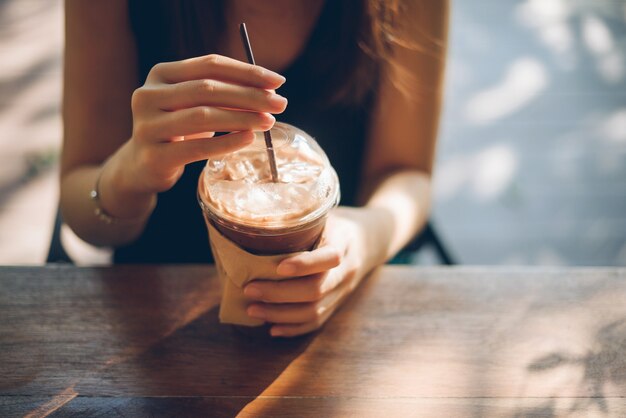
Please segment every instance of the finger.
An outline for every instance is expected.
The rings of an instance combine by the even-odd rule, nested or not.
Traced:
[[[250,144],[254,141],[255,136],[254,132],[248,131],[243,131],[220,136],[219,137],[188,140],[165,144],[161,144],[160,151],[163,161],[167,159],[177,165],[182,165],[233,152]]]
[[[266,131],[274,125],[275,119],[271,114],[230,110],[202,106],[164,113],[154,119],[147,125],[136,125],[136,134],[144,138],[153,138],[163,140],[168,140],[173,137],[186,136],[202,132]]]
[[[202,139],[215,137],[214,136],[216,132],[205,131],[207,132],[201,132],[196,134],[186,135],[184,136],[184,140]]]
[[[287,324],[275,325],[270,328],[270,335],[273,337],[293,337],[307,334],[315,331],[322,327],[324,323],[319,323],[316,321],[310,321],[305,323],[297,324]]]
[[[153,98],[161,110],[171,111],[185,108],[201,106],[213,106],[262,112],[279,113],[283,112],[287,105],[287,99],[277,94],[267,90],[257,88],[242,86],[215,80],[204,79],[183,82],[171,85],[159,89],[160,96]]]
[[[325,245],[312,251],[304,252],[300,254],[282,261],[277,268],[277,274],[285,276],[303,276],[322,272],[333,268],[339,265],[341,261],[341,253],[338,249],[331,245]]]
[[[290,303],[313,302],[322,299],[325,294],[334,287],[326,283],[328,274],[323,273],[320,274],[283,280],[255,280],[249,283],[244,289],[244,295],[254,300],[272,303]]]
[[[247,313],[250,317],[263,320],[267,322],[276,323],[280,323],[297,324],[314,321],[321,312],[319,307],[314,303],[298,303],[276,304],[255,303],[250,305],[247,309]]]
[[[177,83],[191,80],[212,79],[266,89],[275,89],[281,86],[286,80],[283,76],[259,66],[246,63],[220,55],[212,54],[179,61],[157,64],[151,71],[148,77],[148,81],[155,78],[166,83]]]
[[[322,327],[329,319],[349,294],[349,286],[346,284],[335,289],[320,302],[316,305],[314,318],[310,320],[301,323],[277,322],[270,329],[270,335],[277,337],[291,337],[306,334],[314,331]]]

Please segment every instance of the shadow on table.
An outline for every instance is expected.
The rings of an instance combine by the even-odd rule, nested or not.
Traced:
[[[217,417],[235,415],[264,391],[304,351],[312,340],[311,336],[292,339],[274,339],[260,332],[250,333],[236,327],[220,324],[218,317],[217,280],[214,276],[203,280],[167,277],[168,273],[161,270],[153,270],[154,278],[151,288],[146,290],[146,280],[133,281],[130,277],[107,278],[103,281],[115,304],[113,321],[119,338],[128,348],[125,356],[115,357],[90,378],[83,380],[77,392],[92,399],[82,399],[83,403],[102,403],[100,410],[107,410],[105,403],[139,415],[153,414],[157,416],[198,415]],[[83,411],[80,398],[65,406],[64,411]],[[105,398],[114,395],[115,399]]]
[[[123,363],[109,370],[113,377],[131,368],[136,368],[137,384],[141,386],[141,392],[160,397],[177,398],[166,402],[160,401],[159,415],[167,415],[163,409],[169,404],[173,415],[192,412],[208,414],[212,416],[234,416],[264,391],[307,347],[311,337],[283,340],[272,339],[268,336],[248,335],[234,327],[219,324],[217,306],[184,327],[152,346],[129,364]]]
[[[526,369],[531,373],[545,373],[563,367],[577,366],[582,368],[583,376],[580,384],[581,392],[590,392],[587,396],[575,398],[569,409],[570,413],[587,411],[594,407],[605,415],[610,413],[605,393],[605,386],[610,383],[626,388],[626,317],[610,323],[599,330],[595,335],[593,348],[583,355],[578,355],[567,352],[553,352],[534,360]],[[515,413],[514,417],[552,417],[557,416],[555,398],[550,398],[542,406],[519,409]]]

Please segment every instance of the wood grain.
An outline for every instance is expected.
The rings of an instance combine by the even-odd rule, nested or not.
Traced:
[[[374,273],[322,331],[314,335],[293,339],[274,339],[246,334],[217,322],[219,287],[211,266],[120,266],[106,268],[46,267],[0,267],[0,416],[44,416],[49,412],[64,415],[139,416],[143,415],[282,416],[493,416],[626,416],[626,269],[526,269],[386,267]]]
[[[300,417],[305,418],[334,417],[350,418],[411,417],[468,417],[536,418],[604,416],[609,417],[623,417],[623,398],[606,398],[607,407],[602,409],[595,404],[590,407],[585,404],[575,405],[581,401],[576,398],[550,398],[540,399],[518,398],[403,398],[383,399],[361,398],[289,398],[173,397],[85,397],[79,396],[57,413],[61,416],[83,417],[87,416],[110,417],[126,416],[133,417],[209,416],[213,418],[223,418],[237,416],[244,418],[263,416],[278,418]],[[9,409],[16,416],[22,416],[31,412],[38,403],[44,403],[45,399],[34,397],[0,397],[0,406]],[[249,405],[240,411],[241,403]]]

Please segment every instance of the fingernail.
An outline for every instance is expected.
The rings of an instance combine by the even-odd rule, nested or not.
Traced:
[[[285,77],[275,72],[265,68],[262,68],[262,76],[266,78],[271,79],[271,81],[278,83],[281,85],[286,81]]]
[[[276,272],[278,273],[276,274],[287,276],[292,275],[296,273],[296,268],[293,264],[287,263],[281,263],[277,268]]]
[[[282,330],[281,329],[271,328],[270,331],[270,335],[275,337],[278,336],[283,336],[284,334]]]
[[[282,84],[286,82],[286,78],[283,76],[279,74],[274,72],[275,78]]]
[[[288,102],[286,98],[280,95],[276,94],[272,94],[270,97],[269,101],[274,105],[281,106],[286,105]]]
[[[262,290],[257,287],[253,285],[252,285],[245,287],[244,292],[245,295],[251,298],[259,299],[262,295]]]
[[[251,317],[259,319],[265,319],[266,316],[264,311],[260,308],[257,306],[250,306],[247,310],[247,314]]]

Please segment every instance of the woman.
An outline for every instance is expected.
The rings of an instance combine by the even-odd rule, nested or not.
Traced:
[[[307,333],[321,326],[372,269],[388,260],[419,232],[428,217],[432,171],[443,78],[448,7],[446,1],[420,0],[389,1],[377,0],[275,0],[269,3],[250,0],[209,1],[121,0],[102,2],[67,0],[64,107],[65,131],[61,178],[61,206],[66,223],[87,242],[115,247],[115,262],[210,262],[208,239],[194,191],[204,159],[236,150],[250,143],[254,132],[273,127],[274,115],[312,134],[324,148],[340,177],[343,204],[330,214],[321,247],[281,262],[277,272],[292,279],[278,282],[257,280],[247,285],[243,292],[255,300],[247,314],[273,323],[271,335],[292,336]],[[238,23],[246,21],[258,66],[247,65],[238,32]],[[230,133],[213,137],[215,132]]]

